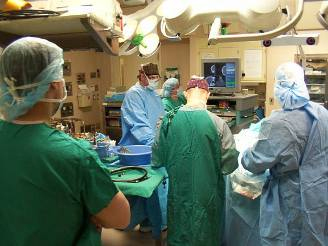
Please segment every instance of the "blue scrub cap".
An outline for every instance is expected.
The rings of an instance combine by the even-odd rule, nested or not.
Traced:
[[[174,90],[179,84],[179,83],[178,79],[174,78],[170,78],[166,80],[163,85],[163,97],[170,97],[171,95],[172,90]]]
[[[54,81],[61,80],[63,77],[63,52],[61,48],[54,44],[44,39],[30,37],[26,37],[17,40],[4,49],[0,57],[0,113],[6,121],[11,121],[24,114],[31,108],[41,99],[42,99],[49,88],[49,84]]]
[[[304,71],[302,67],[297,64],[292,62],[288,62],[281,65],[277,68],[275,75],[275,86],[274,90],[275,96],[279,102],[283,109],[291,110],[299,108],[305,106],[309,101],[309,94],[306,85],[304,81]]]

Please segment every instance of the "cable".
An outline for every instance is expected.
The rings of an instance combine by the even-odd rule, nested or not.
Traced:
[[[11,11],[0,11],[0,20],[15,19],[32,18],[45,17],[54,16],[58,16],[61,14],[58,12],[47,10],[22,10],[16,11],[18,10],[13,10]]]
[[[113,182],[121,182],[134,183],[138,183],[146,180],[150,177],[148,177],[148,172],[145,168],[136,166],[123,166],[125,167],[118,168],[110,171],[110,173],[111,175],[118,174],[119,177],[123,177],[121,176],[125,175],[125,171],[134,170],[138,171],[142,173],[139,177],[131,179],[112,179]]]

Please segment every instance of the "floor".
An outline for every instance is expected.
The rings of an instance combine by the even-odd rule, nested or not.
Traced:
[[[162,240],[158,240],[156,241],[151,237],[151,233],[142,233],[138,231],[138,227],[134,231],[130,231],[128,232],[112,229],[103,229],[102,232],[102,245],[105,246],[165,246],[166,244],[166,232],[162,232]]]

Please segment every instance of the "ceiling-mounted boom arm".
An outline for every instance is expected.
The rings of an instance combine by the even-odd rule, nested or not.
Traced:
[[[268,31],[261,33],[236,34],[222,35],[219,34],[215,36],[210,36],[208,40],[208,44],[212,45],[216,44],[220,42],[227,42],[246,41],[263,40],[270,39],[276,37],[285,33],[294,27],[302,17],[304,2],[303,0],[298,0],[297,9],[296,13],[291,20],[282,26],[270,31]]]
[[[153,37],[157,37],[157,24],[161,20],[160,30],[165,37],[172,40],[178,40],[196,30],[198,26],[206,24],[212,24],[208,40],[208,44],[215,44],[219,42],[229,42],[263,40],[271,39],[287,32],[295,26],[301,18],[303,11],[304,0],[297,0],[296,10],[293,16],[289,10],[291,6],[285,5],[285,1],[279,0],[219,0],[154,0],[145,8],[131,15],[125,16],[124,37],[121,41],[129,44],[121,45],[120,52],[123,55],[130,54],[135,45],[141,53],[151,54],[157,48],[158,38],[148,39],[149,33],[152,33]],[[237,26],[246,33],[240,34],[229,34],[225,31],[230,24]],[[146,52],[141,51],[147,47]]]
[[[326,2],[323,2],[319,11],[317,14],[317,18],[320,23],[324,28],[328,30],[328,1],[324,1]]]

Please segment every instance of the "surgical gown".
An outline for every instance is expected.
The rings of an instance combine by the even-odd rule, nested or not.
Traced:
[[[253,200],[234,192],[232,188],[231,180],[229,176],[227,176],[226,181],[226,208],[224,234],[225,235],[224,242],[224,246],[261,246],[259,230],[260,204],[260,197]]]
[[[122,136],[119,145],[151,145],[154,140],[156,128],[156,125],[160,117],[164,115],[165,112],[161,100],[160,96],[153,90],[143,87],[138,83],[131,87],[126,94],[121,108]]]
[[[137,83],[129,89],[125,96],[121,109],[122,133],[122,137],[118,145],[152,145],[155,137],[157,124],[161,116],[165,114],[164,108],[159,95],[153,90],[142,86],[138,83]],[[145,199],[141,197],[135,197],[129,200],[132,213],[131,225],[144,222],[142,221],[135,221],[135,219],[148,217],[151,222],[153,220],[149,218],[159,217],[154,213],[158,212],[154,209],[148,209],[151,207],[158,207],[158,203],[161,204],[161,213],[166,215],[167,192],[167,188],[162,184],[155,190],[156,196],[152,197],[152,199]],[[166,218],[162,218],[161,222],[163,227],[166,226]],[[153,225],[154,230],[159,225]]]
[[[238,153],[235,148],[234,140],[228,126],[219,118],[205,109],[183,106],[167,113],[163,120],[158,137],[153,147],[153,165],[166,166],[169,177],[168,216],[168,246],[218,246],[222,239],[222,229],[224,213],[225,186],[223,176],[232,172],[238,167],[237,161]]]
[[[311,102],[304,107],[290,111],[276,111],[266,120],[262,124],[258,142],[253,148],[246,151],[242,158],[242,164],[248,170],[254,173],[260,173],[270,168],[270,175],[263,189],[261,198],[260,219],[260,233],[262,246],[273,245],[292,246],[296,245],[307,246],[323,246],[328,245],[328,131],[328,113],[326,109],[317,104]]]
[[[23,125],[17,125],[0,120],[0,178],[1,182],[0,189],[0,245],[15,246],[47,245],[51,246],[68,245],[101,245],[101,238],[94,225],[90,223],[90,216],[99,212],[108,205],[118,191],[116,187],[111,180],[109,173],[104,169],[96,153],[87,142],[76,141],[65,134],[49,127],[45,124]]]

